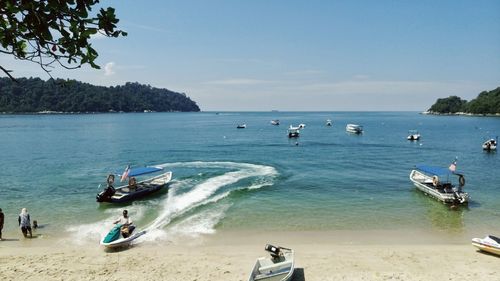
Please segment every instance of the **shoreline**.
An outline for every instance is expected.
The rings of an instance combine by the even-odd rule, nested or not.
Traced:
[[[95,242],[82,245],[71,244],[67,239],[27,239],[20,248],[14,241],[0,241],[0,276],[4,276],[3,280],[118,280],[125,278],[143,280],[246,280],[256,258],[267,255],[264,250],[264,245],[268,243],[294,249],[296,258],[296,272],[293,281],[306,280],[432,280],[493,280],[498,273],[498,257],[478,252],[468,241],[453,240],[448,242],[442,237],[431,237],[424,233],[414,232],[374,231],[366,232],[336,231],[273,232],[245,231],[219,231],[215,234],[189,237],[176,240],[140,243],[119,251],[106,251]]]
[[[437,112],[423,111],[425,112],[420,112],[421,115],[425,115],[444,116],[459,116],[478,117],[500,117],[500,113],[490,114],[478,114],[462,112],[450,113],[441,113]]]

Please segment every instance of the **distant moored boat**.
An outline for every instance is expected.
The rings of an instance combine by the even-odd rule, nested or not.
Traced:
[[[409,130],[409,134],[407,138],[408,140],[412,141],[416,141],[420,139],[420,135],[417,130]]]
[[[288,129],[288,137],[291,138],[299,137],[300,132],[300,128],[298,127],[293,127],[291,124],[290,127]]]
[[[351,133],[358,134],[362,133],[363,131],[363,126],[355,124],[347,124],[346,127],[346,131]]]
[[[492,138],[484,142],[482,146],[483,150],[490,151],[496,150],[496,149],[498,142],[498,135],[495,140]]]

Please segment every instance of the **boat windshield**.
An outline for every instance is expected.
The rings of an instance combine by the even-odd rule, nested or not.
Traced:
[[[137,168],[132,168],[129,170],[128,177],[133,177],[156,172],[163,170],[163,168],[159,167],[139,167]],[[117,173],[120,177],[121,176],[123,172],[119,172]]]

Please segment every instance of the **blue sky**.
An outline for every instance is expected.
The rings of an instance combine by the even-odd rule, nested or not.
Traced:
[[[130,35],[119,39],[96,38],[93,43],[100,55],[97,61],[103,69],[94,70],[87,67],[77,70],[56,69],[51,73],[56,77],[76,79],[99,85],[118,85],[129,81],[142,83],[186,93],[205,111],[242,110],[319,110],[323,111],[354,110],[425,110],[439,97],[457,95],[470,100],[483,90],[489,90],[500,86],[500,1],[312,1],[274,0],[124,1],[102,1],[102,6],[115,6],[120,27]],[[0,54],[0,64],[15,71],[13,75],[49,78],[36,65],[17,61]]]

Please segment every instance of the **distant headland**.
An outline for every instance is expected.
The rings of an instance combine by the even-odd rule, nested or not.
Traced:
[[[493,90],[481,92],[476,98],[469,101],[462,99],[457,96],[451,96],[447,98],[440,98],[423,114],[448,115],[461,115],[484,116],[500,116],[500,87]]]
[[[106,87],[93,85],[75,80],[51,79],[45,81],[39,78],[20,78],[15,82],[8,78],[0,78],[0,112],[7,113],[37,113],[41,114],[54,113],[93,113],[116,112],[196,112],[200,111],[198,105],[183,93],[174,92],[167,89],[156,88],[149,85],[128,82],[124,85]]]

